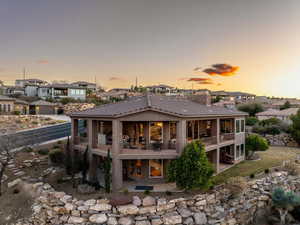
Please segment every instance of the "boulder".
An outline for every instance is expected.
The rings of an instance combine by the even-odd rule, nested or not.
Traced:
[[[99,211],[107,211],[111,210],[112,206],[109,204],[97,204],[92,206],[91,205],[90,210]]]
[[[17,179],[16,179],[11,182],[10,181],[7,185],[9,189],[10,188],[14,187],[20,183],[21,182],[23,181],[19,178]]]
[[[133,204],[137,206],[140,206],[142,203],[141,199],[137,196],[133,196],[132,201]]]
[[[81,217],[79,217],[71,216],[68,221],[69,224],[81,224],[85,222],[87,220]]]
[[[167,225],[180,224],[182,223],[182,217],[176,213],[170,213],[163,216],[163,223]]]
[[[155,198],[151,196],[148,196],[144,198],[142,202],[143,206],[151,206],[156,205],[156,199]]]
[[[199,212],[197,214],[196,212],[193,216],[195,223],[195,224],[199,225],[203,225],[207,223],[207,218],[205,213]]]
[[[89,221],[92,223],[99,224],[105,223],[107,220],[107,216],[104,214],[95,214],[89,217]]]
[[[119,212],[124,215],[134,215],[138,213],[139,212],[139,208],[136,206],[132,204],[129,205],[119,206],[118,209]]]
[[[130,217],[121,217],[118,222],[120,225],[132,225],[134,222],[132,218]]]

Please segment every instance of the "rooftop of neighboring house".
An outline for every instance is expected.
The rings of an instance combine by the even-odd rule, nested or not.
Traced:
[[[75,113],[70,116],[87,117],[111,117],[115,118],[125,116],[127,115],[145,111],[153,111],[171,115],[179,117],[198,117],[221,116],[245,116],[249,114],[233,109],[228,109],[221,107],[213,106],[209,106],[203,105],[193,101],[187,99],[167,96],[151,95],[143,95],[145,96],[133,97],[125,101],[109,104],[102,105],[94,109],[76,113]]]
[[[210,93],[213,95],[228,96],[250,96],[255,97],[256,95],[244,92],[236,92],[220,91],[214,91]]]
[[[40,79],[32,78],[30,79],[16,79],[16,81],[23,82],[28,82],[33,83],[31,82],[42,83],[48,83],[45,81]]]
[[[28,105],[30,104],[26,101],[19,99],[15,99],[15,103],[18,104],[24,105]]]
[[[58,104],[50,102],[42,100],[38,100],[38,101],[31,102],[30,105],[35,106],[55,106]]]
[[[289,116],[294,115],[298,112],[299,108],[287,108],[289,109],[282,110],[270,109],[266,111],[262,112],[256,114],[256,116]]]
[[[39,86],[42,88],[66,88],[81,89],[85,89],[84,87],[80,87],[72,84],[66,84],[57,83],[53,84],[49,84],[44,86]]]
[[[1,95],[0,96],[0,101],[15,101],[15,99],[7,96]]]
[[[71,85],[94,85],[95,87],[96,83],[92,83],[84,81],[79,81],[71,83]]]
[[[163,88],[174,89],[174,87],[168,85],[160,84],[158,85],[153,85],[145,87],[147,88],[151,88],[152,89],[159,88]]]
[[[272,104],[272,105],[276,106],[280,106],[285,104],[287,101],[292,105],[300,105],[300,100],[296,99],[273,99],[271,100]]]

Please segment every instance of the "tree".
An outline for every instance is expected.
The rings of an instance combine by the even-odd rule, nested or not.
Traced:
[[[87,182],[87,175],[89,168],[89,162],[88,155],[89,151],[89,147],[88,145],[83,155],[82,163],[81,167],[82,175],[82,182],[83,184]]]
[[[105,160],[104,161],[104,171],[105,187],[105,191],[108,193],[110,193],[111,189],[111,164],[110,149],[108,149],[107,154],[107,156]]]
[[[273,191],[272,196],[272,200],[274,205],[278,211],[280,216],[281,224],[284,225],[286,220],[286,217],[289,211],[292,211],[296,206],[300,206],[300,196],[299,196],[292,192],[286,192],[281,188],[277,188]]]
[[[299,110],[296,115],[292,115],[291,117],[292,123],[292,127],[291,125],[290,131],[291,135],[296,142],[300,145],[300,110]]]
[[[241,111],[246,112],[250,115],[248,116],[252,116],[252,117],[256,115],[256,113],[262,112],[263,110],[263,108],[261,104],[257,103],[250,103],[248,104],[244,104],[239,106],[238,109]]]
[[[267,140],[259,135],[255,134],[250,134],[246,139],[246,144],[245,142],[246,148],[246,155],[249,156],[249,155],[252,156],[256,151],[265,151],[269,148],[269,144],[268,144]],[[251,152],[251,155],[250,154]]]
[[[246,120],[246,125],[249,126],[254,126],[257,122],[258,124],[258,119],[255,117],[247,117]]]
[[[209,188],[211,184],[211,178],[214,172],[214,170],[211,164],[208,160],[205,150],[204,146],[201,141],[197,140],[190,143],[186,145],[181,156],[172,163],[168,169],[168,176],[169,180],[175,181],[177,186],[180,188],[188,190],[196,188]]]
[[[280,110],[282,110],[286,109],[291,108],[291,105],[289,101],[286,101],[280,108]]]

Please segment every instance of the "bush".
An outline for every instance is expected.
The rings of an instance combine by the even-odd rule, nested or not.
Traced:
[[[166,191],[166,193],[165,193],[167,196],[171,196],[172,194],[172,192],[170,191]]]
[[[49,152],[49,158],[52,163],[57,164],[62,164],[64,161],[64,154],[62,150],[60,149],[55,149]]]
[[[289,163],[285,163],[283,167],[283,170],[287,172],[288,172],[289,175],[296,176],[300,174],[300,169],[299,165],[295,164],[297,163],[291,162],[287,162]]]
[[[255,117],[249,117],[247,118],[246,119],[246,125],[249,126],[253,126],[257,123],[258,123],[259,120]]]
[[[290,132],[294,140],[299,144],[300,144],[300,110],[299,110],[296,115],[292,115],[291,117],[292,123],[293,121],[291,128],[290,127]]]
[[[150,190],[145,190],[144,193],[145,195],[149,195],[150,194]]]
[[[276,125],[280,125],[281,124],[281,120],[280,120],[277,118],[274,117],[272,118],[259,121],[259,125],[264,126]]]
[[[33,152],[33,148],[29,147],[24,147],[22,150],[22,151],[30,153],[31,152]]]
[[[225,185],[225,188],[229,190],[232,197],[237,197],[243,194],[247,188],[248,185],[246,179],[243,177],[232,177],[228,179]]]
[[[256,113],[262,112],[263,110],[263,108],[261,104],[257,103],[252,103],[250,104],[244,104],[239,106],[238,109],[241,111],[246,112],[250,115],[248,116],[254,117]]]
[[[266,128],[257,124],[253,126],[252,131],[254,133],[260,134],[261,135],[265,135],[266,133]]]
[[[43,149],[39,149],[38,152],[37,150],[38,154],[43,155],[48,155],[49,153],[49,149],[45,148],[41,148]]]
[[[256,178],[255,177],[255,174],[253,172],[252,175],[251,173],[249,177],[252,179]]]
[[[266,139],[256,134],[250,134],[246,139],[246,154],[247,156],[251,155],[248,153],[252,152],[252,154],[256,151],[266,151],[269,147],[269,145]]]
[[[19,111],[14,111],[14,115],[21,115],[21,112]]]
[[[198,140],[190,143],[186,145],[181,156],[169,165],[168,172],[168,180],[174,180],[179,188],[188,190],[196,188],[201,188],[208,189],[211,185],[211,178],[214,172],[214,170],[211,164],[208,160],[205,150],[204,145]]]
[[[270,170],[269,169],[265,169],[264,172],[265,174],[269,174],[270,172]]]

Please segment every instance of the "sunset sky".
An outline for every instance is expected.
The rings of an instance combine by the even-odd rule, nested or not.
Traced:
[[[135,82],[137,76],[140,84],[147,85],[163,83],[182,88],[206,88],[214,90],[242,91],[271,96],[300,97],[300,0],[294,0],[50,0],[46,1],[36,0],[0,0],[0,80],[4,80],[6,84],[12,84],[14,80],[22,78],[23,66],[27,71],[27,78],[40,78],[48,81],[59,80],[75,81],[79,80],[94,81],[95,76],[98,84],[107,88],[118,87],[128,87]],[[210,76],[200,71],[217,63],[226,63],[241,68],[232,76]],[[189,78],[211,78],[212,82],[200,85]],[[200,70],[194,71],[197,66]]]

